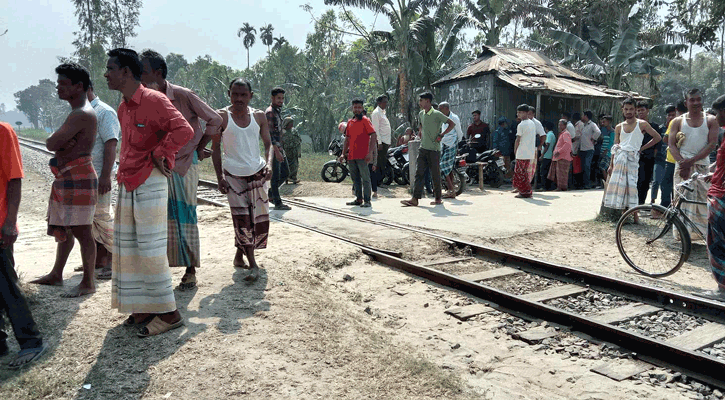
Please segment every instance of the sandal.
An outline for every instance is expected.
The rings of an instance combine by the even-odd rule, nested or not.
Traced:
[[[403,206],[404,207],[416,207],[417,205],[413,203],[409,200],[402,200],[401,203]]]
[[[113,269],[109,268],[107,269],[103,269],[96,274],[96,278],[99,280],[108,280],[112,279],[112,270]]]
[[[134,314],[131,314],[123,323],[124,326],[133,326],[138,325],[149,322],[155,316],[152,314],[144,314],[147,316],[137,321],[135,317],[134,319]],[[143,314],[136,314],[139,315],[145,315]]]
[[[15,370],[19,369],[28,365],[35,361],[43,355],[47,349],[47,345],[44,344],[39,347],[34,348],[26,349],[19,351],[14,361],[17,361],[19,358],[27,356],[32,354],[33,356],[25,362],[21,364],[17,365],[12,365],[8,364],[8,368]]]
[[[171,324],[164,322],[160,317],[156,316],[149,323],[138,332],[138,337],[143,338],[158,335],[180,327],[185,324],[182,318],[175,323]]]
[[[187,290],[196,287],[197,283],[196,275],[194,274],[185,273],[182,278],[180,283],[177,287],[181,290]]]

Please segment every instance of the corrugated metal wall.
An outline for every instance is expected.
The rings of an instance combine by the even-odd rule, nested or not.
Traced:
[[[494,81],[495,77],[492,75],[484,75],[476,77],[441,85],[439,98],[435,99],[436,102],[448,101],[451,106],[451,111],[458,115],[461,119],[462,124],[465,130],[472,121],[471,113],[475,110],[481,110],[483,121],[490,122],[494,111],[495,103],[493,93]]]

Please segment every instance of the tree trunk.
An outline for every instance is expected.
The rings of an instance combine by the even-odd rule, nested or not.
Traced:
[[[119,35],[120,43],[118,43],[119,47],[127,48],[126,47],[125,36],[122,24],[121,16],[121,12],[119,7],[118,4],[118,0],[114,0],[115,11],[115,15],[117,23],[118,23]]]
[[[725,70],[724,72],[725,66],[725,25],[721,27],[721,47],[720,51],[721,55],[720,76],[720,92],[725,91]]]
[[[251,69],[250,68],[250,61],[249,48],[247,48],[247,59],[248,63],[247,70]]]
[[[692,52],[693,46],[694,45],[690,44],[689,51],[689,79],[688,86],[692,86],[692,80],[693,82],[692,73]]]

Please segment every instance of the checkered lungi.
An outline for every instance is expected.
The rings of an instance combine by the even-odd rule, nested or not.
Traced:
[[[725,289],[725,198],[720,198],[710,197],[708,200],[708,216],[707,243],[708,253],[713,274],[716,281],[721,289]]]
[[[142,185],[132,191],[127,191],[125,185],[119,185],[118,200],[116,205],[114,229],[112,270],[112,307],[123,313],[147,313],[158,314],[176,311],[176,306],[172,283],[172,278],[167,257],[167,219],[168,187],[167,178],[155,167],[151,174]]]
[[[624,150],[617,144],[612,147],[613,161],[613,168],[612,173],[608,180],[603,200],[603,206],[612,209],[621,210],[636,207],[638,204],[638,192],[637,187],[639,168],[639,151],[628,151]]]
[[[47,234],[55,237],[57,242],[64,242],[67,238],[67,228],[74,226],[92,225],[95,212],[95,207],[98,201],[98,179],[92,164],[92,158],[89,156],[76,159],[61,166],[57,165],[57,158],[52,158],[49,165],[56,179],[52,184],[47,215],[48,227]]]
[[[200,242],[197,221],[197,192],[199,177],[198,164],[194,163],[183,177],[174,171],[168,179],[168,246],[167,253],[170,267],[191,267],[198,268],[200,264]]]
[[[455,160],[457,152],[457,146],[450,147],[446,145],[442,145],[441,153],[440,158],[440,169],[441,177],[444,178],[450,174],[453,169],[455,165]]]
[[[531,181],[533,180],[536,169],[536,164],[535,160],[517,159],[515,165],[515,169],[513,181],[513,187],[518,190],[520,195],[524,197],[532,197],[532,190]]]
[[[563,190],[568,190],[568,183],[569,169],[572,161],[561,159],[560,160],[552,161],[547,178],[552,181],[556,184],[558,189]]]
[[[266,249],[269,231],[269,207],[268,192],[269,184],[264,178],[264,168],[254,175],[246,177],[235,176],[224,170],[224,176],[230,187],[227,195],[230,205],[235,232],[235,247],[242,249],[252,247],[256,249]]]

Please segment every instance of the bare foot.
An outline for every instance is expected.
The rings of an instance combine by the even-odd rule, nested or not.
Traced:
[[[251,268],[249,275],[247,275],[244,279],[244,280],[249,282],[253,282],[257,280],[259,276],[259,267],[255,266]]]
[[[238,252],[234,259],[233,264],[235,268],[250,269],[251,267],[247,265],[244,259],[243,255],[239,254],[242,252]]]
[[[31,281],[29,283],[36,284],[54,286],[63,286],[63,281],[62,277],[58,277],[50,274],[44,276]]]
[[[66,298],[73,298],[91,294],[96,292],[95,286],[88,286],[81,284],[80,284],[69,291],[65,293],[61,294],[61,297]]]

